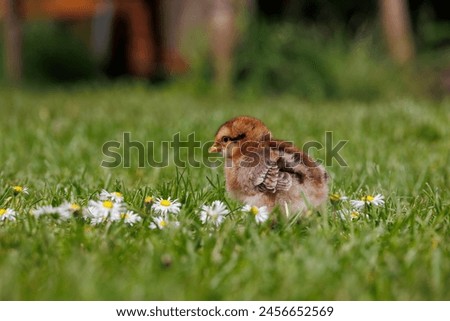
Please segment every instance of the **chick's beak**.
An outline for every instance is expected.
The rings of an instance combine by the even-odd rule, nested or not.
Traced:
[[[208,152],[211,153],[218,153],[222,151],[222,147],[217,143],[215,143],[209,148]]]

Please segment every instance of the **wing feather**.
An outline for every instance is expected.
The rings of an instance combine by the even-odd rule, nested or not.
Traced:
[[[261,155],[261,160],[257,166],[253,170],[253,184],[258,191],[263,192],[267,192],[274,193],[282,190],[287,191],[291,186],[292,182],[292,178],[288,173],[280,171],[280,167],[278,165],[278,155],[273,155],[270,157],[265,157],[266,155]]]
[[[251,183],[257,191],[270,193],[274,193],[278,191],[288,191],[291,187],[294,179],[301,184],[307,179],[313,179],[318,182],[326,182],[326,174],[317,163],[312,160],[308,155],[299,150],[292,144],[288,142],[272,140],[263,148],[253,149],[251,160],[257,160],[250,169],[251,175]]]

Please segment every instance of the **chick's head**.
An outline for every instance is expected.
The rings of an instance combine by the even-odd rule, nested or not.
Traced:
[[[271,135],[269,129],[265,126],[263,122],[255,118],[246,116],[239,116],[228,121],[221,125],[216,134],[215,137],[214,143],[209,150],[210,153],[222,153],[224,157],[230,157],[239,152],[242,146],[261,142],[270,139]]]

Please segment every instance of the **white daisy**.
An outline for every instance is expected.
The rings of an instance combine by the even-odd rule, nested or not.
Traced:
[[[60,218],[65,219],[69,219],[76,213],[80,212],[81,208],[79,204],[68,202],[66,201],[58,207],[57,208],[57,212],[60,216]]]
[[[171,223],[168,218],[168,216],[167,214],[163,214],[163,215],[154,218],[152,223],[149,226],[150,229],[159,229],[161,230],[168,227]],[[180,223],[176,222],[175,225],[177,225]]]
[[[202,206],[200,214],[200,219],[204,225],[208,222],[210,222],[217,226],[219,226],[224,220],[226,215],[230,213],[226,206],[223,202],[217,200],[213,202],[211,206],[205,205]]]
[[[100,200],[104,201],[109,200],[119,203],[123,202],[124,200],[123,194],[119,192],[113,192],[111,193],[103,189],[100,194],[99,197]]]
[[[133,224],[141,221],[141,217],[137,214],[132,211],[128,211],[124,213],[121,213],[120,217],[126,224],[133,225]]]
[[[91,220],[91,224],[95,225],[107,221],[117,221],[121,219],[120,214],[126,211],[125,207],[123,203],[116,203],[110,200],[100,201],[93,201],[89,201],[87,209],[84,212],[84,217]]]
[[[24,186],[17,185],[12,187],[13,191],[14,194],[16,195],[20,194],[24,194],[28,195],[29,193],[28,188]]]
[[[353,221],[353,220],[357,220],[361,218],[368,218],[368,215],[360,212],[358,210],[352,209],[343,209],[338,211],[337,212],[337,213],[341,219],[345,221],[349,219]]]
[[[344,195],[342,195],[338,193],[333,193],[332,195],[331,193],[329,197],[332,202],[336,202],[349,200],[348,199],[348,197]]]
[[[357,209],[361,209],[368,205],[379,206],[383,205],[385,203],[384,198],[384,196],[380,194],[374,195],[376,196],[369,195],[362,197],[361,200],[351,200],[350,202],[353,207]]]
[[[37,208],[31,211],[32,215],[39,217],[43,215],[54,214],[58,213],[58,209],[54,207],[49,205],[45,205]]]
[[[255,219],[257,223],[262,223],[266,221],[269,217],[269,213],[267,207],[267,206],[258,207],[249,205],[247,203],[242,209],[242,210],[251,214],[254,215]]]
[[[170,196],[168,199],[158,198],[152,206],[152,209],[158,213],[162,214],[166,215],[165,214],[169,213],[178,214],[180,210],[181,204],[176,200],[178,199],[172,200],[171,201]]]
[[[15,221],[16,219],[16,213],[13,209],[9,208],[0,208],[0,221],[4,221],[8,220],[11,221]]]

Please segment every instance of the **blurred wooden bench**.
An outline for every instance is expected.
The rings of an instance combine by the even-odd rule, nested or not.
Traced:
[[[107,8],[108,0],[66,0],[62,1],[58,0],[0,0],[0,19],[4,20],[5,59],[7,78],[14,82],[19,82],[22,77],[23,62],[22,61],[22,43],[23,33],[22,26],[24,20],[37,19],[47,19],[69,21],[74,21],[91,18],[100,13]]]
[[[170,72],[181,73],[187,70],[187,64],[179,57],[174,57],[172,53],[157,54],[163,50],[157,46],[154,33],[158,31],[151,23],[152,17],[149,5],[143,0],[19,0],[0,0],[0,19],[4,20],[6,69],[8,79],[14,82],[19,82],[22,76],[22,24],[24,20],[33,19],[47,19],[67,21],[76,21],[86,19],[92,19],[108,12],[125,21],[127,27],[126,33],[127,43],[125,63],[128,74],[141,77],[147,77],[155,71],[156,65],[164,61],[166,69]],[[111,36],[112,28],[112,17],[108,32],[103,32],[103,35]]]
[[[68,20],[74,20],[92,17],[109,1],[105,0],[33,0],[14,0],[18,5],[19,14],[24,18],[28,19],[33,18],[46,18]],[[5,12],[8,0],[0,0],[1,6],[0,12]]]

